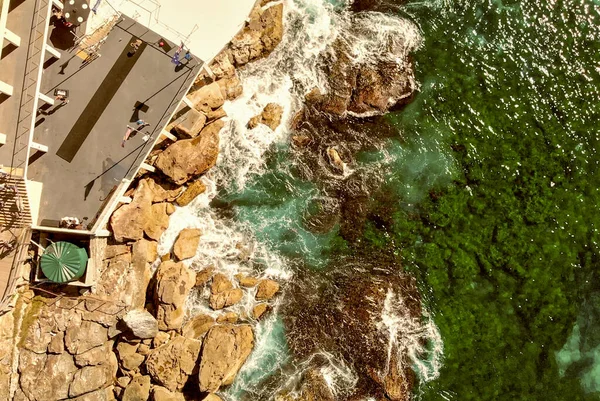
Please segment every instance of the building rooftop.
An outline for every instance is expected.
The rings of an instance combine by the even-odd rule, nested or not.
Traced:
[[[170,61],[178,46],[171,42],[160,48],[157,43],[162,37],[129,18],[122,16],[99,49],[100,56],[89,63],[84,62],[85,54],[71,50],[63,43],[64,35],[54,32],[63,26],[52,27],[49,44],[61,52],[61,57],[45,68],[40,92],[52,98],[56,89],[68,90],[68,103],[64,104],[58,101],[53,105],[44,104],[37,117],[33,141],[46,146],[49,151],[31,154],[27,180],[38,183],[37,187],[41,193],[38,212],[33,225],[58,226],[59,219],[68,216],[91,222],[100,211],[111,194],[124,178],[131,179],[197,76],[203,62],[194,57],[186,64],[177,67]],[[141,119],[150,124],[122,144],[128,126],[137,128],[136,121]],[[138,39],[143,40],[139,48],[133,55],[131,44]]]

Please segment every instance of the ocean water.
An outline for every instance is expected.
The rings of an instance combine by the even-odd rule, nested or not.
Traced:
[[[598,250],[600,211],[598,164],[600,93],[600,3],[592,0],[544,1],[444,1],[372,2],[370,10],[355,14],[347,1],[286,0],[286,31],[283,42],[269,58],[252,64],[242,74],[244,95],[226,106],[229,124],[221,134],[221,154],[216,168],[203,178],[209,190],[186,208],[177,209],[158,251],[166,253],[182,227],[199,227],[205,233],[191,266],[198,269],[211,264],[224,273],[250,272],[279,279],[285,288],[317,291],[312,282],[331,274],[345,273],[392,260],[398,273],[416,277],[424,308],[421,320],[401,313],[403,307],[383,308],[376,326],[389,337],[388,345],[402,344],[417,377],[413,398],[423,400],[600,400],[600,291]],[[323,130],[323,147],[334,145],[352,150],[346,175],[332,175],[322,156],[307,169],[306,157],[291,147],[289,123],[312,87],[327,92],[328,50],[338,38],[352,38],[357,64],[384,57],[386,39],[402,40],[413,55],[419,89],[413,101],[401,110],[379,117],[349,119],[346,136],[330,136]],[[290,328],[285,325],[295,310],[285,305],[295,295],[288,291],[269,317],[257,325],[256,349],[224,397],[231,400],[267,399],[299,375],[317,358],[324,376],[340,400],[357,381],[356,372],[325,348],[309,358],[296,358],[289,346]],[[271,101],[284,107],[283,124],[274,132],[263,126],[249,131],[246,122]],[[198,296],[189,299],[190,314],[207,311]],[[244,299],[238,310],[252,308],[253,299]],[[359,25],[363,28],[357,37],[351,27]],[[405,303],[401,296],[387,306]]]

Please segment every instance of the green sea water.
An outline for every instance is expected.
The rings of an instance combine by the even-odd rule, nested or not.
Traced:
[[[408,152],[407,165],[390,171],[388,184],[380,190],[380,197],[397,196],[398,206],[390,213],[387,201],[384,224],[370,224],[365,234],[374,248],[395,248],[405,267],[419,278],[421,290],[443,336],[445,360],[438,379],[420,387],[421,400],[600,400],[600,368],[599,275],[600,178],[598,172],[600,97],[600,4],[595,1],[498,1],[410,2],[405,11],[423,29],[424,47],[414,56],[421,92],[410,106],[388,118],[408,140],[406,144],[390,143]]]
[[[423,300],[440,331],[444,348],[444,362],[437,379],[417,386],[416,395],[420,400],[600,400],[600,205],[599,148],[600,86],[600,2],[592,0],[508,1],[425,1],[411,1],[398,7],[397,12],[420,25],[424,45],[414,56],[420,90],[413,102],[381,123],[395,126],[399,136],[387,140],[381,150],[366,150],[355,156],[358,166],[384,176],[382,184],[370,194],[369,211],[360,241],[346,241],[337,226],[328,232],[312,232],[303,221],[320,195],[319,183],[302,180],[290,164],[289,144],[280,144],[270,152],[267,171],[253,179],[245,189],[223,197],[235,210],[237,220],[248,225],[260,241],[285,258],[318,271],[335,266],[338,255],[391,253],[418,281]],[[267,355],[260,368],[268,375],[279,367]],[[277,342],[284,342],[285,327],[277,326]]]

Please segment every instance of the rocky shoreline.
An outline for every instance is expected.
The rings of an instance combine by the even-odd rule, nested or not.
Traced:
[[[75,400],[80,401],[147,401],[222,400],[217,394],[231,384],[255,347],[255,325],[271,312],[284,286],[266,275],[227,274],[212,265],[187,264],[195,255],[203,232],[191,227],[180,232],[169,254],[158,255],[158,242],[169,226],[170,217],[178,208],[187,206],[207,189],[201,178],[217,163],[222,128],[227,117],[223,105],[244,93],[237,71],[248,63],[268,56],[282,41],[284,13],[282,2],[258,1],[244,28],[198,78],[188,96],[194,107],[181,111],[167,129],[179,139],[174,142],[166,139],[156,147],[147,161],[157,172],[142,171],[126,194],[132,201],[119,207],[110,218],[111,238],[99,245],[104,256],[93,292],[80,297],[53,299],[28,291],[22,293],[13,313],[2,317],[4,332],[0,332],[0,351],[6,351],[0,362],[0,399],[19,401]],[[299,336],[290,339],[291,350],[305,358],[329,347],[346,358],[354,352],[353,343],[364,339],[372,349],[352,367],[364,376],[358,380],[359,392],[347,395],[347,400],[370,394],[381,400],[408,401],[415,377],[410,368],[400,369],[398,360],[408,357],[396,347],[391,358],[387,355],[387,337],[373,326],[372,317],[383,310],[392,284],[411,295],[410,318],[419,320],[420,305],[413,282],[390,275],[368,284],[361,284],[345,295],[326,291],[322,300],[307,296],[289,304],[305,310],[286,324]],[[406,59],[406,49],[392,41],[385,46],[403,62],[383,60],[376,64],[358,65],[352,62],[346,42],[338,39],[331,50],[332,65],[327,67],[330,89],[325,95],[315,88],[306,97],[304,106],[292,120],[292,148],[311,165],[321,153],[326,156],[333,174],[343,175],[354,155],[331,142],[332,126],[350,116],[370,116],[408,102],[416,89],[411,61]],[[320,370],[311,364],[293,388],[274,389],[271,397],[278,400],[336,400]],[[245,123],[249,130],[262,124],[274,131],[282,123],[283,107],[271,102]],[[192,295],[206,306],[206,313],[190,314],[187,302]],[[331,279],[339,290],[357,278],[337,277]],[[340,299],[349,305],[348,314],[335,308]],[[302,342],[305,338],[321,335],[322,341]],[[366,296],[373,300],[368,306],[359,301]],[[323,133],[314,130],[319,126],[329,126]],[[298,285],[291,290],[303,291]]]

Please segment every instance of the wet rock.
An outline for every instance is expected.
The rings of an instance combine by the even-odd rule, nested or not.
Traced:
[[[215,325],[215,320],[212,316],[202,314],[194,317],[188,322],[184,326],[182,331],[182,335],[187,338],[196,339],[200,339],[205,333],[209,331],[211,327]]]
[[[292,143],[296,146],[301,148],[305,147],[310,143],[310,139],[308,136],[304,135],[296,135],[292,136]]]
[[[253,307],[252,314],[253,312],[253,317],[258,320],[268,309],[268,305],[265,303],[260,303]]]
[[[327,382],[319,370],[315,368],[311,368],[303,374],[298,383],[296,383],[296,388],[287,388],[275,395],[275,400],[280,401],[336,401],[336,397],[334,395]]]
[[[197,111],[207,113],[222,106],[226,100],[223,96],[219,85],[215,82],[203,87],[187,96]]]
[[[65,337],[65,346],[70,353],[74,355],[83,353],[91,349],[104,344],[108,339],[107,328],[97,323],[89,321],[84,321],[79,325],[75,326],[71,326],[67,329]]]
[[[202,286],[206,284],[212,277],[215,270],[213,266],[209,266],[197,273],[195,286]]]
[[[202,350],[199,377],[200,392],[215,392],[223,385],[227,385],[232,383],[237,373],[253,349],[254,343],[254,339],[252,328],[248,325],[217,325],[210,330],[204,340]]]
[[[406,336],[410,336],[412,341],[419,341],[413,337],[421,331],[422,317],[420,301],[414,279],[399,273],[397,265],[383,256],[371,265],[362,260],[350,261],[328,277],[310,278],[307,282],[303,279],[290,283],[293,287],[290,292],[294,298],[282,307],[293,309],[285,311],[282,316],[294,316],[284,322],[289,334],[287,338],[291,351],[300,357],[310,358],[317,352],[325,351],[339,356],[346,365],[357,373],[358,379],[351,399],[387,399],[395,401],[406,401],[410,399],[415,378],[406,349],[390,348],[390,344],[403,344]],[[401,320],[403,324],[391,330],[382,330],[379,321],[383,313]],[[319,297],[311,296],[318,290]],[[423,342],[427,339],[423,333]]]
[[[186,140],[180,140],[174,143],[158,156],[155,166],[165,174],[170,180],[179,185],[183,184],[189,180],[202,174],[215,165],[219,150],[219,132],[224,126],[223,120],[217,120],[204,128],[197,138]]]
[[[182,230],[179,234],[176,240],[173,248],[173,252],[176,257],[180,260],[187,259],[195,256],[198,246],[200,241],[201,231],[198,229],[187,228]]]
[[[204,113],[199,111],[195,109],[190,109],[171,124],[177,135],[180,138],[188,139],[197,137],[201,131],[207,121],[207,117]]]
[[[153,240],[158,241],[163,233],[169,226],[169,210],[170,204],[166,202],[162,203],[158,203],[151,206],[151,217],[146,223],[144,227],[144,231],[147,236]]]
[[[345,170],[345,164],[341,158],[338,152],[335,148],[331,147],[327,149],[327,153],[329,160],[330,163],[338,172],[343,173]]]
[[[248,276],[244,274],[238,274],[235,276],[241,286],[246,288],[250,288],[256,286],[258,283],[258,279],[254,277]]]
[[[263,11],[261,8],[255,8],[251,14],[250,21],[246,27],[232,39],[229,47],[233,60],[234,65],[239,67],[253,60],[267,56],[281,41],[283,33],[283,4],[277,4]]]
[[[158,333],[158,322],[147,310],[136,309],[128,312],[123,318],[125,325],[130,329],[134,336],[144,339],[154,338]]]
[[[283,108],[279,105],[275,103],[270,103],[265,106],[262,113],[252,118],[248,123],[248,128],[253,129],[259,124],[263,124],[269,126],[273,131],[280,125],[283,112]]]
[[[122,397],[122,401],[146,401],[149,399],[150,391],[150,385],[151,381],[150,376],[135,376],[125,390]]]
[[[185,190],[181,196],[176,200],[177,205],[182,206],[186,206],[190,203],[199,195],[206,191],[206,187],[201,180],[196,180],[189,185]]]
[[[213,277],[211,288],[211,294],[217,294],[229,290],[233,289],[233,285],[229,279],[225,275],[221,273],[216,273]]]
[[[193,374],[196,367],[202,342],[179,336],[177,336],[168,343],[152,351],[148,357],[146,364],[147,371],[155,381],[171,391],[181,391],[191,375]]]
[[[19,380],[20,387],[24,394],[29,399],[39,401],[51,401],[68,398],[69,394],[69,386],[73,379],[75,372],[78,370],[74,363],[72,356],[67,353],[56,355],[39,354],[25,349],[21,349],[19,360],[19,371],[20,375]]]
[[[180,329],[183,322],[185,301],[189,292],[195,283],[195,274],[180,262],[176,263],[171,261],[161,263],[156,274],[157,280],[156,298],[157,310],[157,319],[160,330],[176,330]]]
[[[152,390],[152,401],[186,401],[182,393],[172,392],[167,389],[163,387],[158,386],[154,386]]]
[[[361,115],[370,115],[383,113],[397,105],[405,103],[410,99],[416,88],[413,67],[408,57],[408,51],[413,50],[404,45],[403,38],[390,37],[386,48],[390,54],[369,60],[369,63],[355,63],[350,41],[342,39],[337,40],[332,47],[330,58],[335,61],[329,64],[326,72],[329,78],[329,85],[332,90],[321,98],[315,96],[313,105],[328,113],[341,116],[349,112]],[[364,29],[358,22],[355,29]],[[365,35],[363,31],[356,35]],[[357,19],[362,17],[358,14]]]
[[[213,310],[217,310],[237,304],[241,300],[243,296],[243,290],[237,288],[220,292],[216,294],[211,294],[209,301],[210,306]]]
[[[216,320],[218,324],[219,323],[224,323],[235,324],[239,320],[239,316],[237,313],[233,312],[228,312],[218,316]]]
[[[116,241],[121,242],[142,239],[145,225],[151,217],[151,210],[153,195],[151,189],[146,182],[141,181],[134,194],[132,202],[119,207],[113,214],[110,219],[111,228]]]
[[[257,291],[255,297],[258,300],[268,300],[272,298],[279,291],[280,287],[278,283],[273,280],[267,279],[260,281],[257,287]]]

